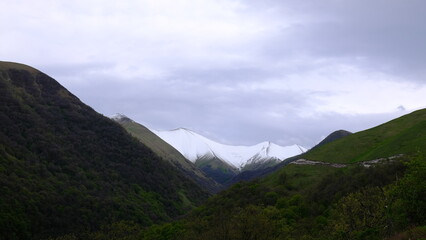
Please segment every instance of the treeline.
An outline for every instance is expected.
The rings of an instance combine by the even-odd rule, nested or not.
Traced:
[[[230,189],[214,197],[182,220],[146,228],[130,222],[122,222],[107,226],[101,231],[85,235],[83,238],[100,239],[114,239],[179,240],[219,240],[228,240],[307,239],[419,239],[426,238],[426,184],[426,159],[421,155],[409,161],[393,162],[368,168],[358,166],[329,172],[311,183],[300,183],[300,178],[307,178],[301,172],[293,173],[284,169],[268,179],[236,184]],[[79,239],[83,235],[69,235],[58,239]]]

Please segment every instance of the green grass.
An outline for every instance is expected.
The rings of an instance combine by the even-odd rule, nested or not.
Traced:
[[[411,155],[420,152],[425,152],[426,148],[426,108],[404,116],[378,126],[367,130],[356,133],[322,146],[306,153],[303,157],[305,159],[336,163],[353,163],[401,154]]]

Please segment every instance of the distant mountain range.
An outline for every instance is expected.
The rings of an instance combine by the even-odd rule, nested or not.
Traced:
[[[217,158],[233,168],[241,171],[260,168],[276,164],[289,157],[300,154],[306,151],[306,149],[298,145],[284,146],[286,147],[280,146],[271,142],[264,142],[251,146],[239,146],[227,145],[216,142],[188,129],[182,128],[172,130],[170,131],[157,131],[153,130],[154,133],[174,147],[185,157],[192,162],[196,163],[202,159]]]
[[[202,170],[209,176],[221,184],[228,185],[241,174],[247,171],[260,171],[276,165],[286,158],[303,153],[306,149],[297,145],[283,147],[270,142],[264,142],[251,146],[239,146],[227,145],[216,142],[188,129],[181,128],[169,131],[152,131],[176,149],[184,156]]]

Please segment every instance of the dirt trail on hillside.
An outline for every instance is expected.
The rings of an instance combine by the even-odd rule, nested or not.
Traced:
[[[347,164],[331,163],[323,162],[319,161],[315,161],[304,159],[299,159],[297,160],[292,162],[289,164],[304,165],[326,165],[337,168],[342,168],[347,166]]]
[[[337,168],[341,168],[346,167],[349,165],[355,165],[353,164],[331,163],[326,162],[309,160],[305,159],[299,159],[290,163],[290,164],[303,165],[325,165]],[[381,158],[372,160],[364,161],[357,163],[355,163],[363,166],[367,168],[372,166],[376,164],[394,161],[395,160],[403,156],[403,154],[400,154],[386,158]]]

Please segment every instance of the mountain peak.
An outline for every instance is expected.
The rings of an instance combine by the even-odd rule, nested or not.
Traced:
[[[171,131],[175,131],[188,132],[192,132],[190,133],[194,132],[186,128],[182,127],[181,127],[179,128],[178,128],[170,130]]]
[[[117,113],[115,114],[112,116],[111,115],[111,119],[117,122],[132,122],[134,121],[125,115],[120,113]]]
[[[351,132],[344,130],[338,130],[336,131],[335,131],[330,134],[319,143],[315,146],[313,147],[315,148],[319,146],[321,146],[339,139],[352,134]]]

